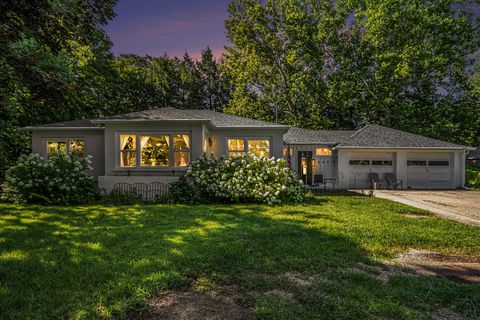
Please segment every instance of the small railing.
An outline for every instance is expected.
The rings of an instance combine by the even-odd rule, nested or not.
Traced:
[[[126,195],[137,198],[144,201],[153,201],[164,198],[168,195],[169,184],[166,184],[158,182],[152,182],[147,184],[143,183],[135,183],[131,184],[127,183],[119,183],[115,184],[111,192],[111,196],[115,197],[116,196]]]

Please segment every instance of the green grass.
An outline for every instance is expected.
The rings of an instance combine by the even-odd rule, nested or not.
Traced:
[[[391,276],[388,281],[380,281],[374,271],[356,272],[360,263],[381,267],[383,261],[411,248],[470,255],[480,255],[479,228],[433,217],[417,219],[406,217],[405,213],[426,214],[421,211],[381,199],[339,193],[321,195],[305,204],[276,206],[248,205],[222,205],[196,206],[162,205],[52,207],[0,204],[0,318],[11,319],[88,318],[121,318],[133,310],[140,310],[149,297],[158,296],[171,289],[187,289],[194,283],[201,283],[201,287],[235,285],[245,294],[241,304],[254,310],[260,319],[314,319],[323,318],[342,319],[383,318],[388,319],[431,318],[436,310],[446,308],[472,318],[480,317],[480,285],[459,284],[443,278],[402,274]],[[307,287],[287,280],[286,272],[312,281]],[[265,293],[274,290],[280,290],[291,293],[292,299]]]

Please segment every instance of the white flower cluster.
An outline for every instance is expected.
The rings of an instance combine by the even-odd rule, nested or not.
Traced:
[[[302,181],[297,178],[295,174],[287,165],[284,159],[264,158],[259,158],[252,155],[244,154],[240,155],[235,155],[229,158],[213,159],[202,159],[193,163],[187,172],[186,176],[196,189],[213,197],[234,202],[259,202],[271,204],[280,203],[283,201],[291,201],[298,202],[304,199],[304,190]]]
[[[22,155],[18,160],[15,166],[8,169],[5,175],[5,180],[1,187],[3,192],[1,196],[1,200],[19,203],[81,203],[84,199],[88,199],[96,194],[96,184],[92,177],[85,171],[91,168],[91,155],[84,158],[79,158],[72,154],[53,156],[49,159],[45,159],[37,154],[29,154],[28,156]]]

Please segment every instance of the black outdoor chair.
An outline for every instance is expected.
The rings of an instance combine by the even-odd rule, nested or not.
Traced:
[[[387,189],[392,189],[390,190],[397,189],[399,185],[402,190],[403,188],[403,180],[397,180],[395,173],[385,173],[385,179],[387,183]]]
[[[371,185],[372,189],[376,190],[377,189],[381,189],[384,182],[379,178],[379,174],[375,172],[370,172],[368,176],[369,176],[369,180],[371,181]]]
[[[323,176],[324,175],[319,174],[315,174],[313,177],[313,187],[315,188],[319,188],[322,184],[325,190],[326,186]]]

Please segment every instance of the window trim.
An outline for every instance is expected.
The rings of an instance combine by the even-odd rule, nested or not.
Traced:
[[[248,153],[248,141],[251,140],[268,140],[269,142],[269,158],[272,157],[273,152],[273,146],[272,144],[273,140],[271,136],[227,136],[225,141],[226,149],[226,155],[229,156],[229,153],[232,152],[239,152]],[[244,142],[244,150],[242,151],[238,150],[232,150],[230,151],[229,148],[228,141],[231,140],[235,140],[233,139],[243,140]]]
[[[48,147],[48,143],[51,142],[65,142],[66,144],[66,150],[67,154],[71,152],[70,149],[70,141],[73,140],[83,140],[84,146],[84,153],[82,157],[80,158],[84,158],[86,155],[86,141],[85,137],[50,137],[46,138],[43,138],[43,150],[44,156],[47,160],[49,158]]]
[[[173,131],[140,131],[130,130],[128,131],[115,131],[115,166],[113,171],[174,171],[172,170],[178,171],[187,170],[188,166],[174,166],[174,160],[173,135],[184,134],[189,136],[190,141],[189,160],[189,166],[192,160],[192,149],[193,145],[192,140],[192,132],[187,130]],[[141,166],[141,136],[158,136],[165,135],[169,136],[169,141],[170,145],[169,150],[169,166]],[[120,166],[120,135],[136,135],[136,167],[124,167]]]

